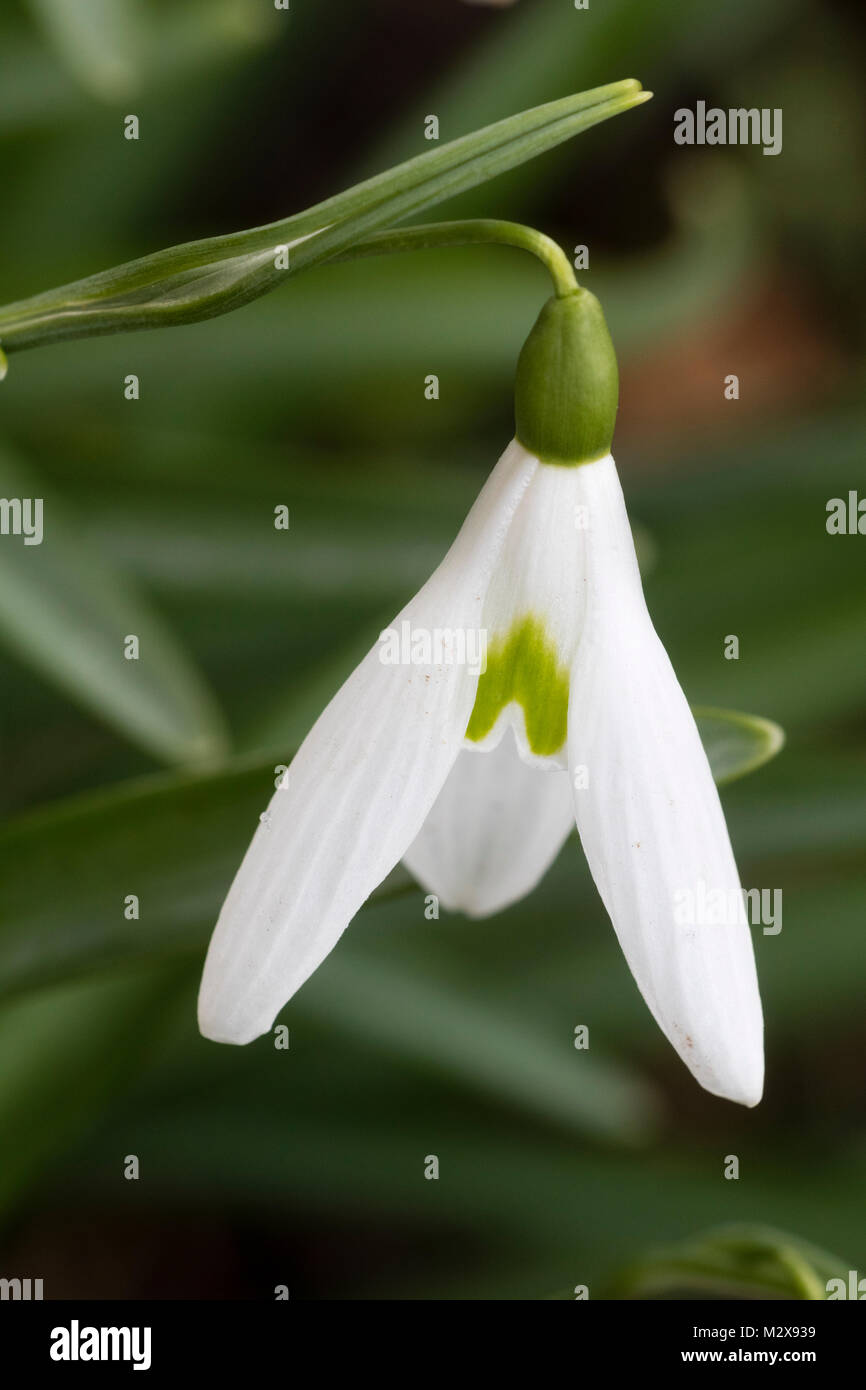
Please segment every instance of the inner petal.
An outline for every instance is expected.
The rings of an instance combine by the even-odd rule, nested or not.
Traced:
[[[502,713],[515,703],[522,710],[523,732],[529,751],[540,758],[551,757],[562,749],[566,741],[569,692],[569,669],[562,661],[542,619],[529,612],[516,620],[505,636],[496,638],[488,650],[486,671],[480,677],[474,706],[465,734],[466,740],[479,744],[491,734]]]
[[[570,673],[582,625],[585,603],[584,534],[586,523],[578,469],[540,464],[523,496],[510,527],[485,598],[482,623],[487,633],[486,669],[481,674],[463,745],[469,748],[495,748],[508,726],[513,729],[522,760],[565,766]]]
[[[405,865],[426,891],[437,895],[444,907],[479,918],[497,912],[531,891],[550,866],[574,826],[574,811],[569,774],[558,769],[529,767],[519,755],[513,736],[507,731],[493,751],[462,750],[419,834],[404,856]]]

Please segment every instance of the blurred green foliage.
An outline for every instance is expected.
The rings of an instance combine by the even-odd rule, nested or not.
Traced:
[[[293,748],[363,646],[436,564],[510,432],[511,380],[518,350],[547,290],[543,272],[508,250],[450,251],[322,269],[225,319],[182,329],[62,345],[16,356],[0,392],[1,458],[65,518],[52,632],[37,653],[9,645],[0,658],[0,890],[0,1085],[2,1264],[31,1265],[46,1208],[61,1257],[72,1212],[85,1213],[94,1249],[70,1254],[45,1294],[107,1293],[99,1245],[145,1217],[189,1275],[152,1295],[269,1296],[277,1281],[308,1297],[543,1297],[581,1282],[613,1296],[654,1296],[678,1244],[725,1222],[770,1224],[863,1266],[864,1084],[862,994],[866,798],[862,648],[866,606],[861,538],[826,535],[826,501],[866,487],[862,246],[866,219],[860,74],[866,41],[862,10],[845,2],[613,3],[578,13],[554,0],[526,0],[508,13],[428,0],[306,5],[279,14],[250,0],[14,3],[0,17],[0,300],[7,302],[169,244],[278,218],[422,147],[423,115],[439,113],[443,140],[519,109],[630,72],[657,94],[651,104],[441,210],[524,220],[592,253],[586,282],[603,300],[623,369],[622,431],[615,446],[631,511],[653,544],[647,600],[693,702],[760,712],[787,728],[784,756],[723,793],[745,885],[783,888],[783,932],[755,938],[767,1020],[768,1082],[763,1105],[745,1113],[699,1092],[656,1030],[630,978],[574,840],[535,895],[492,921],[424,920],[421,894],[395,880],[284,1012],[292,1047],[216,1048],[195,1033],[194,999],[203,938],[268,792],[265,753]],[[785,150],[681,150],[672,144],[672,110],[695,101],[784,107]],[[148,631],[152,686],[104,694],[107,633]],[[216,1284],[201,1233],[228,1226],[248,1243]],[[751,1254],[713,1246],[711,1264],[748,1297]],[[48,601],[4,569],[0,611]],[[146,1265],[124,1246],[131,1291],[149,1291]],[[158,769],[206,757],[206,777]],[[122,1158],[140,1155],[142,1181],[122,1182]],[[741,401],[723,402],[725,373],[741,374]],[[141,114],[143,139],[122,140],[127,112]],[[424,401],[423,376],[440,374],[441,400]],[[440,1155],[440,1182],[423,1181],[423,1158]],[[291,530],[274,532],[273,507],[290,506]],[[140,921],[123,918],[125,895],[141,894]],[[740,635],[740,660],[722,659],[726,634]],[[727,1153],[740,1155],[740,1181],[722,1178]],[[590,1026],[590,1052],[573,1050],[576,1025]],[[140,376],[141,400],[124,400],[126,374]],[[637,1292],[616,1270],[650,1270]]]

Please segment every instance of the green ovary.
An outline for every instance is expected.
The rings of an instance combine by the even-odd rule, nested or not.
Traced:
[[[516,622],[504,639],[493,642],[488,652],[486,671],[480,677],[474,706],[466,731],[466,739],[477,742],[483,740],[493,728],[501,711],[513,700],[523,708],[527,741],[532,752],[540,756],[553,755],[566,741],[569,688],[569,672],[558,661],[556,651],[541,622],[530,614]]]

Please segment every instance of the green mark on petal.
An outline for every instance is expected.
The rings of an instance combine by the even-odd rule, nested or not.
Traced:
[[[480,677],[475,703],[466,731],[466,738],[480,742],[490,733],[503,709],[513,701],[521,705],[524,713],[527,741],[532,752],[540,756],[551,756],[562,747],[566,740],[569,690],[569,671],[559,663],[556,651],[540,620],[529,615],[516,622],[506,637],[493,643],[488,652],[486,672]]]

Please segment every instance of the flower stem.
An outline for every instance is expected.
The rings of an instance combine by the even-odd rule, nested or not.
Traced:
[[[367,256],[446,247],[482,244],[496,244],[513,247],[530,252],[544,264],[551,276],[557,297],[561,298],[573,293],[578,286],[572,267],[561,247],[548,236],[531,227],[508,221],[492,219],[470,219],[466,220],[433,223],[379,232],[363,238],[334,257],[333,261],[345,261]]]

